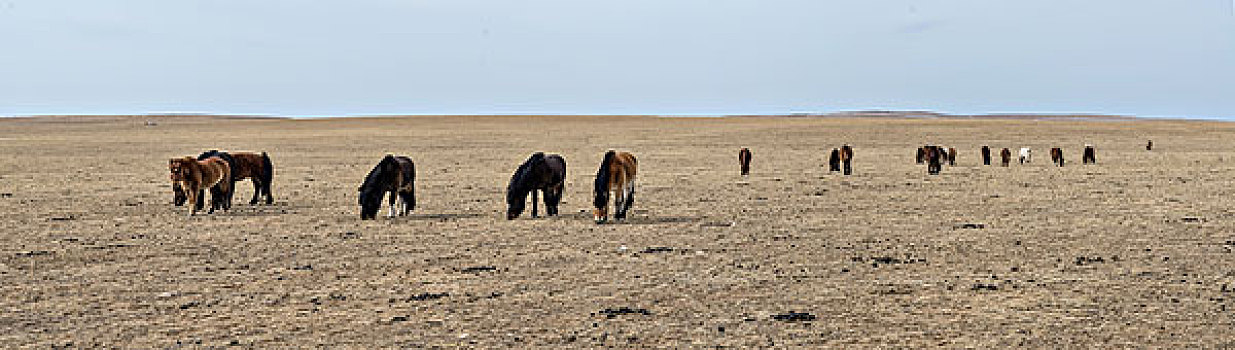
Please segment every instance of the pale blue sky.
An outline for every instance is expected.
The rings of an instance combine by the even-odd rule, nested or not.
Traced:
[[[452,0],[430,1],[361,0],[335,1],[249,0],[0,0],[0,115],[183,112],[302,115],[549,113],[572,114],[746,114],[881,109],[933,110],[956,113],[1023,112],[1077,112],[1235,119],[1235,14],[1231,0],[883,0],[879,1],[767,0]]]

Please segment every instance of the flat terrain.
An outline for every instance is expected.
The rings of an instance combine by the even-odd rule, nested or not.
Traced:
[[[693,347],[850,346],[1209,347],[1235,347],[1235,124],[1191,121],[1003,120],[783,118],[527,117],[427,117],[302,120],[197,117],[0,119],[0,343],[7,346],[252,347],[326,346],[357,347]],[[276,165],[273,206],[248,206],[252,185],[240,182],[233,211],[189,218],[184,207],[172,207],[166,160],[212,149],[269,151]],[[504,189],[513,170],[534,151],[561,153],[569,166],[561,217],[505,221]],[[356,187],[385,153],[407,154],[417,162],[419,207],[411,217],[359,221]],[[602,153],[609,148],[630,151],[639,157],[638,200],[629,221],[598,226],[590,221],[591,183]],[[913,161],[914,147],[929,142],[958,148],[958,164],[933,177]],[[1032,164],[981,167],[978,148],[1034,148]],[[856,153],[853,176],[827,173],[825,150],[851,143]],[[737,149],[753,149],[753,175],[738,177]],[[1061,169],[1051,165],[1046,150],[1063,146],[1069,163]],[[1080,164],[1082,144],[1096,144],[1098,165]]]

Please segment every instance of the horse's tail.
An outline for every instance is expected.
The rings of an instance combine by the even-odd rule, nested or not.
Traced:
[[[274,170],[273,164],[270,158],[265,151],[261,152],[262,162],[262,167],[261,171],[259,175],[262,182],[264,186],[269,186],[273,178],[273,174]]]

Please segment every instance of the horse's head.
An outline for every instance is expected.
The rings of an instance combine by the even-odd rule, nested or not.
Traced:
[[[192,162],[191,157],[187,158],[176,158],[169,160],[169,167],[170,177],[172,181],[181,181],[189,178],[190,172],[190,167],[189,162]]]
[[[608,216],[607,212],[609,192],[607,189],[598,189],[595,191],[594,206],[594,221],[599,224],[608,221]]]
[[[187,200],[187,196],[183,189],[182,189],[178,183],[173,183],[173,194],[174,198],[173,201],[175,206],[182,206]]]
[[[380,208],[384,192],[374,186],[362,186],[359,190],[358,202],[361,207],[361,211],[360,215],[362,220],[369,219],[375,219]]]

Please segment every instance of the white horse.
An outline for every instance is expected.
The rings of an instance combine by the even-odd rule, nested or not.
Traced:
[[[1029,162],[1031,162],[1031,149],[1027,147],[1026,147],[1019,149],[1019,162],[1022,164]]]

